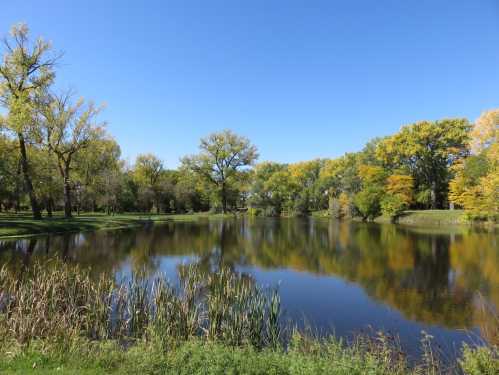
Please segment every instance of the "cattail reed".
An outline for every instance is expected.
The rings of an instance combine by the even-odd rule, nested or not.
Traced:
[[[164,345],[196,337],[235,346],[249,344],[259,348],[270,345],[278,345],[280,337],[280,305],[277,293],[269,293],[257,286],[253,280],[224,268],[215,273],[205,273],[195,266],[182,266],[179,271],[179,286],[174,286],[163,276],[150,280],[135,276],[123,283],[116,282],[113,275],[105,274],[93,279],[87,270],[55,260],[35,264],[20,275],[11,274],[5,267],[0,270],[0,333],[7,339],[13,339],[25,345],[36,339],[52,339],[63,340],[78,337],[85,337],[93,340],[114,339],[120,342],[141,339],[157,339]]]

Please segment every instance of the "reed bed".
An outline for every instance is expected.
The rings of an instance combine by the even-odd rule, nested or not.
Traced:
[[[133,340],[155,338],[164,343],[172,343],[195,337],[236,346],[249,344],[257,348],[279,345],[281,336],[279,296],[275,290],[263,290],[252,281],[226,269],[207,275],[195,266],[183,266],[179,272],[179,286],[173,286],[164,275],[151,280],[135,276],[126,283],[117,283],[112,275],[102,275],[97,279],[93,279],[88,271],[56,260],[34,264],[21,275],[11,274],[5,266],[0,271],[0,334],[5,338],[11,338],[22,344],[29,344],[32,340],[47,339],[62,340],[83,337],[94,340],[110,339],[125,342]]]

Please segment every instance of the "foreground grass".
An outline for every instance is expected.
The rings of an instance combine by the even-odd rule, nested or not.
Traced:
[[[298,375],[317,374],[343,374],[347,375],[380,374],[456,374],[461,373],[473,375],[496,375],[499,370],[499,363],[490,348],[469,349],[465,347],[462,358],[453,366],[443,369],[433,366],[431,362],[421,363],[414,367],[410,367],[402,360],[394,357],[395,353],[385,349],[367,352],[363,346],[356,345],[346,346],[334,340],[324,343],[306,340],[303,336],[296,335],[288,350],[274,349],[257,350],[249,346],[233,347],[214,342],[204,342],[193,339],[165,349],[152,342],[140,341],[126,350],[114,341],[97,342],[79,341],[68,347],[57,345],[49,345],[39,342],[24,348],[15,345],[2,346],[0,352],[0,374],[187,374],[294,374]]]
[[[216,216],[205,213],[178,215],[133,214],[135,213],[111,215],[107,215],[99,213],[86,213],[66,220],[61,214],[57,214],[50,218],[45,218],[41,220],[33,220],[30,213],[11,214],[7,213],[0,213],[0,237],[9,237],[54,233],[92,231],[106,229],[119,229],[129,227],[140,226],[149,223],[158,223],[172,221],[196,220],[202,218]]]
[[[16,353],[5,354],[0,357],[0,373],[17,374],[51,374],[56,372],[62,374],[237,374],[387,374],[392,372],[373,356],[369,358],[343,348],[337,344],[331,344],[319,353],[306,353],[294,348],[287,352],[272,350],[264,350],[258,351],[250,347],[230,347],[217,343],[207,343],[193,340],[183,343],[168,351],[162,351],[146,343],[140,343],[127,350],[123,350],[113,342],[102,343],[75,348],[64,352],[58,349],[47,350],[40,347],[20,350]],[[399,374],[405,373],[402,369]]]

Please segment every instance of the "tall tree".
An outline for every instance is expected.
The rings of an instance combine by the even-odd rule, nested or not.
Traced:
[[[400,131],[394,135],[385,139],[378,144],[377,150],[377,156],[383,161],[385,168],[394,169],[399,168],[405,170],[413,176],[420,193],[428,193],[431,208],[436,208],[443,205],[443,201],[446,197],[449,179],[451,178],[450,167],[457,161],[466,156],[469,152],[468,146],[469,134],[471,126],[467,119],[447,119],[433,122],[424,121],[402,127]]]
[[[77,153],[89,145],[90,142],[103,134],[103,128],[104,124],[95,122],[96,117],[102,109],[95,106],[92,102],[86,103],[83,99],[79,99],[74,105],[72,102],[72,95],[70,91],[60,95],[49,95],[46,103],[43,103],[40,110],[43,117],[43,125],[47,147],[57,158],[59,171],[63,180],[64,188],[64,208],[65,218],[72,217],[71,189],[71,170],[74,157]]]
[[[12,207],[19,208],[20,196],[20,188],[22,184],[19,177],[19,159],[16,150],[16,143],[12,140],[6,137],[0,132],[0,210],[2,210],[2,204],[6,210],[7,209]]]
[[[41,213],[39,204],[33,184],[31,174],[32,173],[27,152],[27,143],[36,124],[33,104],[35,96],[41,91],[47,88],[53,81],[55,75],[54,66],[60,55],[50,56],[51,48],[50,44],[42,39],[38,39],[31,44],[28,37],[29,33],[28,27],[23,23],[12,27],[9,37],[2,39],[5,52],[3,60],[0,64],[0,101],[8,110],[8,114],[5,120],[6,126],[16,135],[19,145],[20,161],[25,183],[25,188],[29,196],[34,218],[41,219]]]
[[[136,160],[134,174],[139,185],[145,188],[147,193],[152,194],[156,208],[156,212],[160,214],[161,196],[161,178],[164,171],[163,162],[153,154],[144,154],[138,156]]]
[[[229,130],[224,131],[212,134],[205,138],[201,139],[200,148],[201,152],[197,155],[183,158],[182,163],[188,168],[200,176],[213,187],[215,188],[215,192],[221,201],[223,213],[227,212],[228,208],[228,199],[231,192],[237,189],[237,185],[241,180],[241,170],[246,167],[251,166],[258,157],[257,148],[246,138],[238,135]]]
[[[273,162],[263,162],[256,165],[253,171],[249,202],[253,209],[262,209],[266,215],[273,216],[279,216],[285,207],[286,203],[290,203],[293,195],[297,189],[292,179],[287,165]]]
[[[115,140],[108,134],[103,134],[103,136],[93,140],[83,149],[75,155],[73,179],[78,185],[79,190],[78,195],[77,208],[82,206],[92,211],[96,210],[99,202],[104,204],[108,213],[112,210],[112,206],[107,203],[115,201],[117,197],[110,197],[111,190],[116,192],[116,174],[124,174],[123,165],[120,161],[121,149]],[[111,179],[113,186],[108,186],[107,183]]]
[[[473,154],[455,166],[455,176],[450,185],[449,199],[453,202],[463,207],[470,216],[477,218],[485,218],[495,220],[499,220],[499,109],[483,112],[476,122],[471,133],[471,145]]]

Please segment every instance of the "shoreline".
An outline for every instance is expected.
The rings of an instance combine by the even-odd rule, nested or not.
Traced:
[[[200,219],[217,219],[225,216],[234,217],[230,214],[213,214],[206,212],[187,214],[154,214],[132,213],[118,214],[111,216],[99,213],[87,213],[68,219],[56,215],[52,218],[45,218],[41,220],[33,220],[29,213],[14,214],[0,213],[0,240],[26,238],[56,234],[88,232],[106,230],[117,230],[140,227],[149,223],[156,224],[162,224],[170,222],[177,222],[196,221]],[[499,228],[499,223],[483,222],[474,222],[466,219],[464,211],[460,210],[407,210],[393,222],[388,217],[380,216],[371,222],[379,224],[393,224],[414,227],[426,228],[443,227],[455,228],[464,227],[489,228]],[[317,211],[311,213],[309,217],[324,219],[330,219],[326,211]],[[353,218],[347,220],[362,222],[360,218]]]

